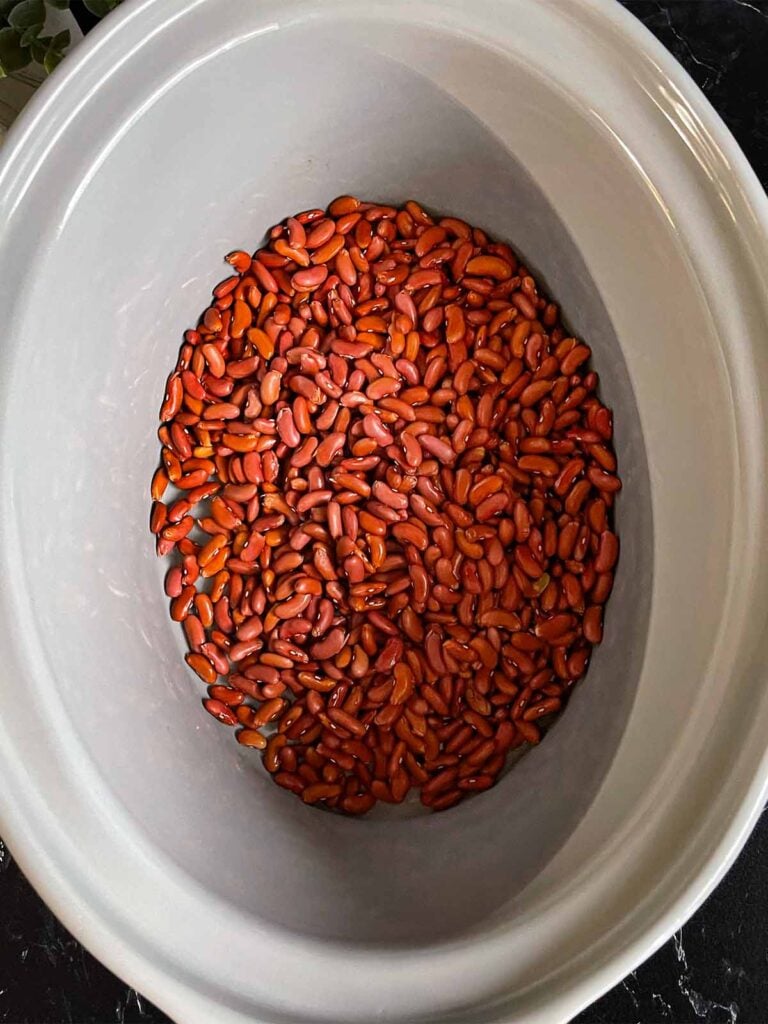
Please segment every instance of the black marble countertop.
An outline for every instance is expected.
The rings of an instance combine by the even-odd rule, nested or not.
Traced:
[[[652,1024],[762,1024],[768,1020],[768,816],[764,815],[741,855],[721,885],[692,919],[656,954],[577,1018],[574,1024]],[[69,935],[34,893],[0,841],[0,1022],[7,1024],[165,1024],[169,1019],[135,991],[113,976]],[[764,185],[768,182],[768,0],[621,0],[685,66],[732,130]]]

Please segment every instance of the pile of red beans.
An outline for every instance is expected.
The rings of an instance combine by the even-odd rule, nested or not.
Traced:
[[[299,213],[272,229],[264,249],[229,254],[232,274],[217,285],[196,329],[187,330],[161,409],[161,464],[152,481],[151,525],[160,555],[173,556],[165,584],[173,619],[182,623],[189,647],[187,662],[209,689],[203,706],[219,721],[235,728],[239,743],[259,750],[275,782],[305,800],[354,815],[368,811],[377,801],[401,803],[413,789],[426,807],[439,811],[495,784],[512,749],[540,742],[542,726],[560,711],[599,641],[619,550],[611,513],[620,484],[612,444],[612,414],[599,400],[597,374],[589,368],[590,348],[563,329],[558,310],[509,247],[455,217],[432,217],[413,201],[399,209],[343,196],[328,207]]]

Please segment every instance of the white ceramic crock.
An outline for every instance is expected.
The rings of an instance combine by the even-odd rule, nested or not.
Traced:
[[[766,691],[765,406],[768,391],[766,199],[739,149],[688,77],[637,22],[609,0],[146,0],[129,2],[105,21],[43,88],[8,136],[0,168],[0,441],[1,525],[0,830],[36,888],[69,928],[101,959],[183,1024],[282,1022],[566,1021],[662,943],[714,886],[746,837],[766,795],[768,698]],[[156,457],[156,412],[182,329],[193,322],[232,247],[253,247],[274,220],[347,191],[394,202],[410,197],[466,218],[513,242],[561,301],[573,328],[593,345],[606,399],[616,407],[617,442],[625,484],[619,512],[623,555],[603,647],[552,734],[491,792],[440,816],[352,821],[308,809],[267,781],[258,761],[200,709],[200,685],[182,666],[179,630],[170,623],[147,527],[147,485]]]

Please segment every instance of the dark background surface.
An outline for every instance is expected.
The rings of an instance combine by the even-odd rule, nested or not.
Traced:
[[[744,851],[721,885],[700,910],[663,948],[599,1001],[579,1015],[574,1024],[650,1024],[763,1024],[768,1018],[768,815],[764,815]],[[101,966],[62,927],[34,893],[0,841],[0,1022],[7,1024],[165,1024],[168,1018]],[[684,65],[732,130],[764,185],[768,182],[768,0],[621,0]]]

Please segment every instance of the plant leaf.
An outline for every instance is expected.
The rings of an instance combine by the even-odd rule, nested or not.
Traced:
[[[33,25],[23,31],[20,37],[20,46],[23,48],[28,48],[35,39],[37,39],[42,28],[42,25]],[[43,39],[40,40],[44,45],[47,41]]]
[[[95,17],[102,18],[118,5],[119,0],[84,0],[86,7]]]
[[[23,0],[13,8],[8,17],[9,25],[21,33],[35,26],[41,29],[45,21],[45,9],[43,0]]]
[[[47,51],[47,47],[41,43],[40,39],[35,39],[30,46],[30,52],[33,59],[38,63],[42,65],[44,61]]]
[[[8,16],[13,9],[18,0],[0,0],[0,21],[7,21]]]
[[[55,35],[52,39],[50,44],[52,48],[62,52],[64,50],[70,45],[71,35],[69,30],[63,30]]]
[[[63,54],[54,50],[49,50],[46,54],[43,63],[46,73],[50,74],[60,62],[63,58]]]
[[[70,0],[46,0],[46,3],[50,6],[56,9],[63,10],[69,9],[70,4]]]
[[[20,45],[18,34],[10,27],[0,29],[0,70],[4,76],[27,66],[30,62],[30,55],[28,50],[23,49]]]

